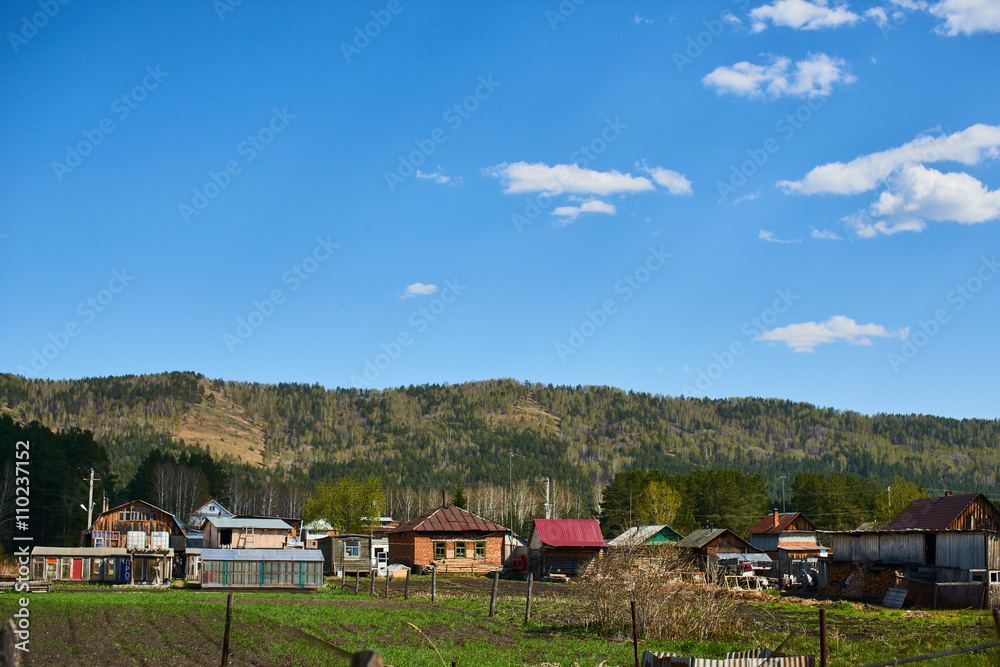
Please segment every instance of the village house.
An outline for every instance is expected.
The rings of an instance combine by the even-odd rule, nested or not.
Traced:
[[[444,572],[462,572],[485,573],[501,567],[504,559],[503,546],[505,537],[510,531],[506,528],[477,516],[452,504],[443,505],[398,526],[388,531],[388,563],[407,565],[419,573],[425,567],[435,567]]]
[[[321,537],[316,540],[317,547],[323,555],[324,561],[324,573],[341,577],[357,573],[368,575],[374,567],[378,567],[378,560],[373,548],[373,539],[370,535],[358,534],[338,534]],[[384,563],[380,571],[384,570]]]
[[[204,550],[225,548],[242,549],[283,549],[289,546],[289,542],[296,543],[297,530],[282,519],[268,518],[229,518],[207,517],[202,525],[203,541],[202,561],[204,558]]]
[[[566,575],[576,575],[593,559],[599,557],[608,545],[602,535],[599,523],[596,519],[534,519],[531,533],[528,540],[529,568],[539,576],[555,574]]]
[[[779,562],[794,561],[809,561],[827,557],[830,552],[829,548],[820,544],[815,525],[804,515],[798,512],[788,513],[779,513],[776,509],[749,530],[747,542],[767,554],[771,559]]]
[[[696,530],[677,543],[678,548],[686,550],[692,563],[705,571],[706,577],[709,581],[716,581],[717,573],[720,567],[733,569],[738,573],[752,574],[770,570],[771,560],[769,556],[743,539],[727,528],[708,529]]]
[[[117,584],[152,585],[170,585],[174,554],[173,549],[142,551],[120,547],[47,547],[39,546],[33,548],[30,558],[32,578],[40,581],[83,582]]]
[[[84,545],[89,547],[124,548],[139,550],[164,550],[172,548],[182,552],[186,547],[185,526],[172,514],[142,500],[134,500],[102,512],[95,520],[92,526],[84,534]]]
[[[956,494],[947,493],[943,496],[913,500],[880,531],[821,531],[825,541],[829,539],[833,561],[855,563],[866,571],[892,568],[899,575],[898,586],[909,589],[907,600],[947,608],[983,607],[1000,608],[1000,512],[982,493]]]
[[[220,503],[214,499],[210,499],[192,511],[187,523],[191,526],[201,526],[205,518],[211,517],[224,518],[229,518],[233,517],[233,513],[228,510]]]

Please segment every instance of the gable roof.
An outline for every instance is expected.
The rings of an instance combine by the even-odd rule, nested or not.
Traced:
[[[774,526],[774,514],[771,513],[767,515],[757,524],[750,529],[748,534],[770,534],[775,535],[789,529],[791,525],[798,517],[802,517],[806,521],[814,527],[810,530],[815,530],[815,527],[810,520],[799,512],[791,513],[778,513],[778,525]]]
[[[445,504],[387,531],[387,533],[420,532],[508,532],[507,528],[484,519],[452,504]]]
[[[608,546],[603,537],[598,520],[594,519],[534,519],[534,526],[533,530],[542,544],[552,547],[601,547]]]
[[[646,526],[632,527],[627,530],[616,537],[608,541],[611,546],[643,545],[650,544],[658,536],[665,538],[655,542],[660,543],[678,542],[684,537],[667,525],[648,525]]]
[[[226,516],[233,516],[233,513],[228,510],[220,503],[214,499],[210,499],[192,511],[191,515],[197,515],[209,505],[213,504],[217,507],[218,511],[217,513]]]
[[[912,501],[902,510],[885,526],[885,530],[906,530],[910,529],[929,530],[947,530],[960,517],[962,513],[980,497],[996,513],[996,509],[982,493],[969,493],[958,495],[949,495],[938,497],[917,499]]]
[[[699,549],[704,548],[712,542],[724,534],[729,532],[730,538],[744,545],[744,550],[748,552],[760,552],[761,550],[745,541],[728,528],[718,528],[716,529],[700,529],[693,532],[680,541],[676,546],[684,548]]]
[[[118,512],[124,508],[137,504],[145,505],[147,507],[155,510],[171,518],[177,527],[179,532],[183,533],[187,527],[185,523],[172,514],[144,500],[132,500],[115,507],[111,508],[104,512],[99,513],[94,521],[95,526],[99,519],[103,516]],[[88,528],[88,532],[93,530],[93,525]]]

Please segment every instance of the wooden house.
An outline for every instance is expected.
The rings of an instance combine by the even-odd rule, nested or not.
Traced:
[[[683,539],[682,535],[667,525],[650,525],[644,526],[632,527],[607,542],[611,547],[623,546],[654,546],[678,543]]]
[[[323,555],[318,550],[300,549],[220,549],[204,548],[201,553],[201,588],[206,589],[300,589],[313,590],[323,587]]]
[[[227,548],[242,549],[282,549],[295,542],[297,530],[283,520],[272,518],[228,518],[210,517],[205,519],[201,529],[203,534],[202,549],[223,549]]]
[[[174,553],[169,549],[161,551],[143,551],[131,550],[121,547],[40,547],[33,548],[30,556],[32,579],[43,581],[84,582],[118,584],[151,585],[170,585]]]
[[[955,495],[946,491],[945,496],[913,500],[885,526],[885,531],[910,530],[941,531],[1000,531],[1000,512],[982,493],[974,493]]]
[[[506,528],[477,516],[452,504],[445,504],[388,531],[388,563],[406,565],[420,571],[426,567],[435,567],[444,572],[465,572],[484,573],[502,567],[504,538],[510,531]]]
[[[775,510],[749,530],[747,541],[756,548],[768,554],[772,559],[780,562],[791,561],[804,561],[827,557],[831,551],[828,547],[820,544],[815,525],[804,515],[798,512],[790,513],[780,513]]]
[[[596,519],[535,519],[528,542],[529,560],[529,569],[538,573],[548,575],[553,574],[576,575],[593,559],[599,557],[608,545],[602,535],[599,523]]]
[[[101,513],[90,528],[84,535],[84,546],[103,548],[126,548],[134,550],[154,550],[164,551],[171,548],[177,551],[184,551],[186,544],[184,526],[174,515],[142,500],[134,500]]]
[[[225,518],[230,518],[235,515],[231,512],[215,499],[210,499],[198,507],[192,512],[188,520],[188,525],[193,526],[201,526],[206,518],[210,517]]]

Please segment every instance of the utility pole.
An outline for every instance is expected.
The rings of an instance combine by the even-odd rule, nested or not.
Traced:
[[[86,511],[88,516],[87,521],[87,526],[88,530],[92,526],[93,522],[92,514],[94,506],[93,495],[93,489],[94,481],[101,481],[101,477],[95,477],[95,472],[93,468],[89,468],[89,478],[85,478],[88,483],[89,490],[88,493],[88,504],[85,506],[80,503],[80,507]]]
[[[550,502],[550,479],[547,475],[546,478],[545,487],[546,491],[545,514],[545,519],[550,519],[552,506]]]

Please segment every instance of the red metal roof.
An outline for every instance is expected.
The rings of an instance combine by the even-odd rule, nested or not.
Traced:
[[[788,529],[791,524],[800,516],[811,525],[811,523],[805,516],[798,512],[792,513],[778,513],[778,524],[775,528],[773,513],[769,514],[757,524],[749,530],[749,534],[778,534]]]
[[[509,532],[507,528],[486,520],[451,504],[446,504],[408,521],[392,529],[387,533],[420,532]]]
[[[982,494],[978,493],[959,494],[913,500],[885,526],[885,530],[905,530],[910,529],[933,530],[948,530],[952,523]],[[985,502],[990,502],[983,496]]]
[[[534,519],[534,529],[541,543],[554,547],[600,547],[607,546],[601,532],[599,522],[595,519]]]

